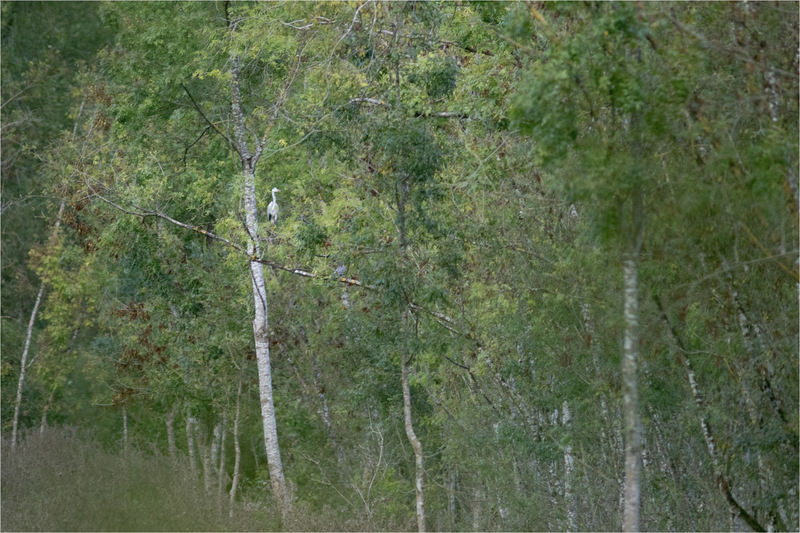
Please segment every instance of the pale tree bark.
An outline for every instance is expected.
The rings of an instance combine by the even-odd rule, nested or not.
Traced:
[[[676,346],[680,352],[695,403],[698,409],[700,426],[706,443],[717,485],[728,503],[732,516],[736,519],[741,519],[754,531],[764,531],[764,529],[753,516],[748,513],[735,498],[725,477],[718,457],[718,453],[711,426],[706,417],[706,412],[704,400],[697,378],[690,361],[688,352],[677,331],[670,321],[660,301],[656,299],[656,304]]]
[[[761,389],[768,398],[775,413],[785,422],[786,416],[771,384],[771,375],[768,369],[772,367],[768,360],[761,364],[761,354],[767,353],[768,349],[759,326],[750,320],[738,293],[732,276],[729,272],[727,276],[731,287],[731,296],[736,306],[738,323],[740,328],[746,352],[751,362],[760,369]],[[740,375],[739,383],[741,388],[742,394],[754,431],[761,431],[764,424],[763,415],[757,407],[754,397],[759,392],[752,393],[756,388],[753,380],[747,378],[747,371],[739,365],[735,365]],[[758,476],[760,497],[767,493],[769,486],[768,480],[769,476],[761,451],[757,448],[753,450],[758,464]],[[777,514],[772,511],[767,529],[769,532],[776,526],[775,522],[781,522]]]
[[[40,305],[45,286],[44,282],[42,282],[39,289],[27,330],[25,343],[21,362],[17,393],[15,404],[15,410],[12,425],[12,438],[11,447],[15,447],[17,440],[19,417],[22,397],[22,393],[27,367],[26,362],[36,316]],[[66,203],[66,201],[62,199],[53,231],[50,238],[52,244],[54,244],[57,237]],[[72,136],[72,140],[74,141],[77,130],[78,123],[84,106],[85,100],[81,104],[75,124]],[[43,417],[44,426],[46,423],[47,410],[48,406],[45,406]],[[72,338],[71,345],[77,336],[77,329]]]
[[[123,424],[123,442],[124,456],[127,458],[129,454],[128,428],[128,424],[127,409],[126,404],[122,406]]]
[[[224,483],[226,475],[225,470],[225,448],[227,428],[227,413],[223,413],[223,417],[221,433],[221,438],[219,452],[218,484],[218,497],[217,499],[220,506],[221,506]]]
[[[233,518],[233,512],[235,501],[236,493],[239,481],[239,473],[241,457],[241,451],[239,437],[240,405],[243,379],[242,370],[240,367],[240,377],[237,391],[236,410],[233,432],[234,441],[235,459],[233,472],[232,485],[230,492],[229,509],[229,517]]]
[[[414,451],[416,467],[415,480],[416,506],[416,513],[419,533],[426,531],[425,520],[425,513],[423,491],[423,452],[421,443],[415,433],[413,427],[413,423],[411,409],[411,398],[408,375],[408,367],[404,356],[401,353],[401,378],[404,406],[405,429],[407,437]]]
[[[21,406],[23,388],[26,374],[28,353],[31,341],[33,328],[45,287],[44,281],[40,286],[32,313],[29,322],[26,335],[26,339],[20,364],[20,375],[19,375],[14,415],[12,425],[12,440],[11,444],[12,448],[16,446],[18,434],[19,417]],[[53,232],[51,236],[51,243],[56,239],[65,207],[65,201],[62,200]]]
[[[213,463],[211,457],[211,450],[213,446],[213,435],[209,436],[207,429],[203,429],[198,443],[199,451],[203,468],[203,480],[206,493],[210,496],[212,485],[212,479]]]
[[[48,401],[45,405],[43,409],[42,417],[40,427],[40,434],[44,434],[45,431],[48,426],[47,417],[50,402]]]
[[[174,422],[176,411],[176,407],[173,405],[169,410],[167,414],[166,422],[168,441],[169,457],[174,461],[177,457],[177,449],[175,435]]]
[[[641,185],[638,185],[633,195],[631,243],[631,249],[623,261],[624,305],[624,314],[626,326],[622,362],[625,457],[625,500],[623,530],[627,532],[639,531],[641,448],[640,442],[637,369],[638,359],[638,263],[643,234],[643,199]]]
[[[577,530],[577,510],[576,499],[574,491],[574,458],[571,444],[569,443],[564,446],[564,490],[565,502],[567,509],[567,520],[566,529],[573,532]],[[562,405],[562,424],[568,432],[571,432],[571,414],[569,410],[568,402],[565,400]]]
[[[239,57],[235,55],[231,58],[233,66],[232,70],[231,89],[232,111],[237,150],[241,158],[244,188],[245,223],[248,236],[248,249],[251,254],[250,271],[255,308],[255,318],[253,322],[255,344],[259,381],[259,390],[265,445],[273,493],[278,500],[284,513],[292,507],[284,476],[279,447],[272,384],[269,345],[267,297],[263,269],[263,265],[256,260],[261,254],[257,238],[258,226],[254,168],[263,150],[263,143],[257,143],[256,150],[252,156],[249,151],[245,139],[246,132],[241,105],[241,95],[239,85]]]
[[[197,476],[197,465],[195,451],[194,429],[195,425],[195,420],[187,412],[186,431],[188,452],[191,472],[195,479]]]
[[[635,259],[627,258],[624,262],[624,278],[625,318],[627,326],[625,334],[623,361],[622,367],[624,392],[623,406],[624,414],[625,464],[625,502],[623,530],[627,532],[639,531],[640,485],[640,433],[638,429],[638,393],[636,376],[638,353],[638,302],[637,279],[638,271]]]
[[[482,511],[484,496],[482,489],[478,487],[475,488],[473,493],[472,516],[472,531],[481,531]]]
[[[211,447],[210,458],[212,471],[214,474],[218,473],[218,459],[221,440],[221,420],[214,425],[213,431],[213,437],[211,441]]]
[[[44,434],[44,433],[48,426],[48,422],[47,419],[50,405],[52,404],[54,397],[56,391],[53,389],[50,394],[47,401],[44,406],[42,416],[40,428],[40,434]]]
[[[322,378],[316,357],[313,358],[314,374],[314,381],[321,404],[320,413],[334,448],[338,463],[341,468],[344,460],[344,455],[335,432],[332,425],[327,402],[324,392],[324,387],[322,383]]]
[[[454,529],[457,517],[456,514],[456,498],[455,494],[456,484],[456,473],[455,469],[451,469],[449,479],[447,483],[447,493],[449,505],[450,523],[450,530]]]

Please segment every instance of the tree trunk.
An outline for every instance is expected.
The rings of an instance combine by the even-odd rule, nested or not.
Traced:
[[[257,145],[255,154],[251,156],[246,145],[244,120],[241,108],[241,96],[239,86],[239,58],[235,55],[231,58],[233,63],[231,84],[232,102],[232,110],[236,142],[243,169],[245,221],[248,237],[248,248],[251,252],[250,270],[255,308],[255,318],[253,322],[255,345],[259,379],[259,387],[265,446],[273,493],[278,500],[284,513],[291,508],[291,503],[286,487],[279,448],[276,419],[273,398],[269,349],[268,318],[267,297],[262,264],[257,261],[260,256],[260,250],[257,238],[258,226],[255,184],[255,167],[264,145]]]
[[[474,494],[472,510],[472,531],[481,531],[482,511],[483,500],[484,498],[482,490],[479,488],[474,488]]]
[[[630,257],[624,260],[624,290],[626,327],[622,367],[624,394],[623,406],[624,412],[625,462],[625,504],[623,530],[627,532],[639,531],[640,485],[640,433],[638,429],[638,400],[637,377],[638,341],[638,289],[637,285],[638,267],[636,258]]]
[[[22,393],[26,372],[27,357],[31,339],[33,327],[44,290],[44,283],[42,283],[39,290],[29,322],[25,344],[20,365],[20,372],[17,391],[12,429],[12,449],[16,444],[17,440],[19,416],[22,397]]]
[[[566,529],[573,532],[577,530],[577,512],[576,497],[574,491],[574,459],[571,444],[567,443],[564,447],[564,492],[565,504],[567,508],[567,520]],[[565,399],[562,406],[562,424],[568,432],[571,432],[571,415],[569,409],[568,403]]]
[[[50,403],[52,399],[52,393],[51,397],[45,405],[43,409],[40,428],[40,434],[44,434],[45,431],[48,425],[47,418]]]
[[[416,466],[415,484],[416,500],[416,512],[419,533],[426,531],[425,522],[425,514],[423,494],[423,452],[421,444],[414,431],[412,421],[410,388],[409,386],[407,362],[401,353],[401,377],[404,405],[405,430],[409,441],[414,451]]]
[[[227,422],[227,412],[223,416],[220,445],[219,450],[218,486],[218,503],[221,507],[222,498],[225,476],[226,476],[225,469],[225,449]]]
[[[637,185],[633,193],[630,240],[631,249],[623,261],[624,303],[624,316],[626,324],[622,363],[624,432],[625,450],[625,500],[623,530],[627,532],[639,531],[640,491],[641,447],[640,440],[637,372],[638,356],[638,269],[639,253],[642,244],[644,231],[643,192],[641,185]]]
[[[314,357],[313,362],[315,375],[314,380],[318,396],[321,402],[321,406],[320,413],[334,448],[338,463],[341,468],[344,460],[344,456],[331,422],[327,401],[324,392],[324,387],[322,384],[322,379],[316,357]]]
[[[27,367],[27,358],[31,340],[33,328],[43,294],[45,286],[43,281],[40,286],[32,313],[28,325],[24,347],[20,365],[20,372],[18,384],[12,428],[12,440],[11,444],[12,448],[16,446],[18,431],[19,417],[22,398],[22,392],[24,384]],[[57,236],[65,206],[65,200],[62,200],[53,232],[50,239],[54,242]]]
[[[258,451],[256,446],[252,438],[250,440],[251,448],[253,452],[254,456],[254,461],[256,469],[257,472],[259,468],[259,460]]]
[[[194,419],[187,414],[186,430],[187,440],[187,445],[191,471],[194,478],[196,479],[197,475],[197,467],[195,451],[194,432]]]
[[[206,493],[210,496],[212,485],[212,477],[213,463],[211,457],[211,449],[213,446],[213,435],[209,439],[208,430],[204,429],[201,433],[202,437],[199,444],[199,451],[203,467],[203,480]]]
[[[692,394],[699,413],[699,421],[711,461],[714,475],[718,486],[729,506],[734,525],[741,519],[754,531],[765,531],[759,522],[742,507],[734,497],[719,462],[717,449],[711,427],[705,416],[705,409],[703,396],[685,346],[679,336],[677,331],[670,321],[660,301],[656,300],[662,319],[666,324],[677,347],[682,352],[681,358],[685,367]]]
[[[168,441],[169,457],[174,461],[177,457],[177,449],[175,435],[174,425],[175,413],[176,409],[174,405],[168,410],[166,422]]]
[[[240,405],[240,401],[242,389],[242,377],[240,373],[240,378],[237,391],[236,412],[234,423],[233,435],[234,437],[235,459],[232,482],[232,486],[230,491],[229,512],[229,517],[233,518],[233,508],[234,508],[236,492],[239,480],[239,472],[241,456],[241,451],[239,437]]]
[[[455,527],[456,519],[456,499],[455,495],[456,479],[456,473],[455,469],[451,469],[449,482],[447,484],[448,500],[449,504],[450,520],[450,528],[452,531]]]
[[[211,443],[211,448],[210,457],[212,472],[216,474],[218,471],[218,460],[222,433],[221,426],[222,426],[221,421],[214,426],[213,431],[213,437]]]
[[[126,405],[122,405],[123,425],[123,444],[124,454],[125,458],[128,458],[129,451],[128,438],[128,424],[127,409]]]

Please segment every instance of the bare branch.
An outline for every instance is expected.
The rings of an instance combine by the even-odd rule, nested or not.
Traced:
[[[202,110],[186,87],[182,82],[181,86],[189,97],[192,103],[196,109],[207,123],[228,142],[229,146],[235,149],[240,156],[242,155],[238,148],[230,139],[218,126],[208,119],[208,118]]]
[[[121,212],[138,217],[158,217],[179,227],[193,231],[220,242],[248,257],[250,261],[257,262],[269,267],[302,277],[313,279],[330,280],[350,286],[362,287],[374,291],[375,287],[362,283],[359,279],[344,277],[338,277],[332,278],[316,274],[306,269],[289,267],[280,263],[251,254],[242,246],[197,226],[181,222],[157,210],[147,210],[134,206],[135,210],[128,209],[106,198],[93,189],[87,180],[86,184],[91,194]],[[428,309],[410,301],[408,306],[414,311],[419,311],[433,316],[438,324],[452,332],[473,340],[472,334],[462,327],[452,318],[440,312]]]
[[[376,105],[386,106],[391,108],[391,104],[389,104],[381,100],[370,98],[351,98],[349,102],[352,104],[361,103],[367,103],[371,104]]]
[[[300,19],[295,21],[289,22],[285,22],[281,21],[282,25],[290,27],[297,30],[305,30],[309,29],[314,26],[314,23],[310,23],[300,27],[293,25],[296,23],[304,22],[306,20],[304,19]]]
[[[184,166],[186,163],[186,159],[189,149],[191,148],[200,141],[211,128],[211,126],[207,126],[196,140],[186,147],[185,152],[184,150],[183,160]]]

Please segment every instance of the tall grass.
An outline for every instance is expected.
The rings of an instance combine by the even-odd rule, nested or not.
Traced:
[[[279,530],[283,526],[273,506],[265,504],[237,504],[233,518],[228,518],[227,500],[221,503],[205,493],[200,482],[192,477],[187,464],[156,454],[151,455],[132,452],[127,457],[105,450],[102,446],[70,429],[50,428],[43,433],[31,432],[14,450],[7,439],[3,440],[1,477],[2,489],[2,515],[0,525],[4,531],[258,531]]]
[[[350,510],[325,508],[313,513],[305,502],[296,500],[293,513],[282,520],[276,507],[267,494],[252,495],[235,504],[233,519],[228,517],[228,497],[225,493],[221,502],[216,499],[216,482],[211,496],[204,491],[202,480],[192,476],[186,457],[175,461],[157,452],[145,454],[132,450],[128,456],[108,450],[88,436],[68,428],[48,428],[42,433],[31,431],[12,450],[9,439],[2,440],[2,464],[0,469],[1,501],[0,530],[5,531],[356,531],[396,530],[407,528],[393,524],[380,525]]]

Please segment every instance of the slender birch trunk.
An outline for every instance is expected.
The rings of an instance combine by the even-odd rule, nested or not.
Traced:
[[[213,463],[211,457],[211,450],[213,443],[213,434],[210,439],[209,437],[207,428],[200,433],[204,436],[199,444],[199,451],[203,467],[203,480],[206,493],[210,496],[212,485],[212,477]]]
[[[191,472],[193,477],[197,479],[197,465],[195,451],[194,431],[195,419],[187,414],[186,431],[188,452]]]
[[[631,250],[623,260],[624,302],[624,314],[626,325],[622,363],[624,431],[625,449],[625,500],[623,530],[627,532],[639,531],[640,490],[641,448],[640,443],[637,370],[638,356],[638,258],[643,236],[643,194],[640,184],[634,192],[632,214]]]
[[[211,467],[214,474],[218,473],[218,461],[221,439],[221,421],[214,426],[212,435],[210,457]]]
[[[47,420],[47,415],[49,407],[49,403],[44,406],[43,411],[40,428],[40,434],[44,434],[45,431],[48,425]]]
[[[241,95],[239,85],[239,57],[235,54],[232,58],[231,100],[237,149],[241,158],[244,187],[245,224],[248,235],[248,248],[251,252],[250,270],[255,308],[255,318],[253,322],[255,346],[259,379],[259,388],[265,445],[273,493],[278,500],[284,513],[292,508],[284,476],[279,448],[276,418],[273,397],[269,348],[267,297],[262,264],[257,261],[261,253],[257,238],[258,226],[254,169],[263,150],[263,143],[258,143],[254,154],[250,155],[245,138],[245,127],[241,104]]]
[[[624,399],[625,477],[625,505],[623,529],[627,532],[639,531],[640,483],[640,433],[638,429],[638,393],[636,376],[638,353],[638,298],[637,281],[638,271],[636,259],[628,258],[624,262],[624,278],[625,318],[627,325],[625,334],[623,362],[622,367],[624,391]]]
[[[177,457],[177,449],[175,435],[174,422],[176,411],[176,407],[173,405],[169,410],[167,414],[166,422],[168,441],[169,457],[174,461]]]
[[[48,414],[49,408],[53,400],[55,394],[55,390],[53,390],[48,398],[47,402],[44,406],[43,411],[40,428],[40,434],[44,434],[44,433],[48,426],[47,418]]]
[[[19,417],[22,398],[22,392],[24,384],[27,367],[27,358],[32,336],[32,331],[44,291],[45,287],[44,281],[40,286],[32,313],[28,325],[24,347],[20,365],[20,372],[18,384],[12,428],[12,440],[11,444],[12,448],[16,446],[17,441]],[[58,232],[65,207],[65,201],[62,200],[53,232],[51,236],[51,241],[55,241]]]
[[[240,372],[240,377],[237,391],[236,410],[233,433],[234,439],[235,458],[232,482],[232,486],[230,491],[229,510],[229,517],[233,518],[233,512],[235,501],[236,493],[239,481],[239,473],[241,457],[241,451],[239,437],[240,405],[240,402],[242,390],[242,376]]]
[[[737,319],[741,332],[746,352],[752,364],[757,366],[760,359],[758,350],[754,341],[758,341],[761,352],[765,352],[766,348],[760,336],[757,324],[751,324],[740,298],[732,277],[729,272],[728,277],[731,287],[731,294],[737,309]],[[763,415],[759,410],[751,393],[753,380],[747,377],[747,372],[742,368],[738,368],[740,376],[739,381],[745,405],[749,414],[754,431],[761,431],[764,424]],[[763,497],[768,488],[767,484],[768,473],[764,463],[763,456],[760,450],[756,448],[754,452],[758,466],[758,486],[761,493],[757,497]],[[772,406],[776,408],[776,402],[771,402]],[[768,524],[767,529],[771,529],[772,524]],[[779,405],[775,412],[780,413]],[[766,379],[763,372],[762,380]],[[771,399],[775,399],[774,393]]]
[[[702,393],[686,349],[674,326],[670,322],[659,300],[655,300],[663,319],[666,324],[675,344],[682,353],[681,358],[685,367],[692,394],[699,413],[699,421],[711,461],[713,472],[720,490],[728,503],[734,522],[739,519],[744,520],[753,531],[764,531],[763,527],[738,503],[732,493],[730,487],[719,462],[717,449],[711,426],[706,418],[704,400]]]
[[[411,408],[411,399],[408,375],[408,368],[405,358],[401,353],[401,378],[403,395],[404,407],[405,428],[407,437],[414,451],[416,467],[415,483],[416,503],[416,511],[418,527],[418,531],[422,532],[426,531],[425,520],[425,513],[423,493],[423,452],[421,443],[415,433],[413,427]]]
[[[226,476],[225,469],[225,450],[227,422],[227,412],[223,416],[220,445],[219,450],[218,486],[218,504],[221,509],[222,502],[222,498],[225,476]]]
[[[472,531],[481,531],[482,511],[483,501],[484,497],[483,492],[479,487],[474,489],[473,495],[472,518]]]
[[[577,531],[577,512],[576,497],[574,491],[574,458],[571,444],[567,443],[564,447],[564,492],[565,502],[567,509],[567,531]],[[571,414],[569,410],[568,402],[565,400],[562,406],[562,424],[568,432],[571,432]]]
[[[129,453],[128,436],[128,424],[127,409],[126,405],[122,405],[123,425],[123,443],[124,455],[126,459]]]
[[[456,521],[456,499],[455,495],[456,479],[456,472],[454,468],[450,472],[450,478],[447,487],[449,505],[450,519],[451,530],[454,529]]]
[[[316,358],[314,356],[313,363],[315,375],[314,380],[318,396],[321,402],[321,406],[320,413],[334,448],[339,466],[343,466],[344,456],[336,434],[333,428],[329,412],[327,401],[324,392],[324,387],[322,384],[322,378]]]
[[[254,455],[254,460],[257,471],[259,468],[259,462],[258,451],[252,438],[250,438],[250,442],[252,451]]]

